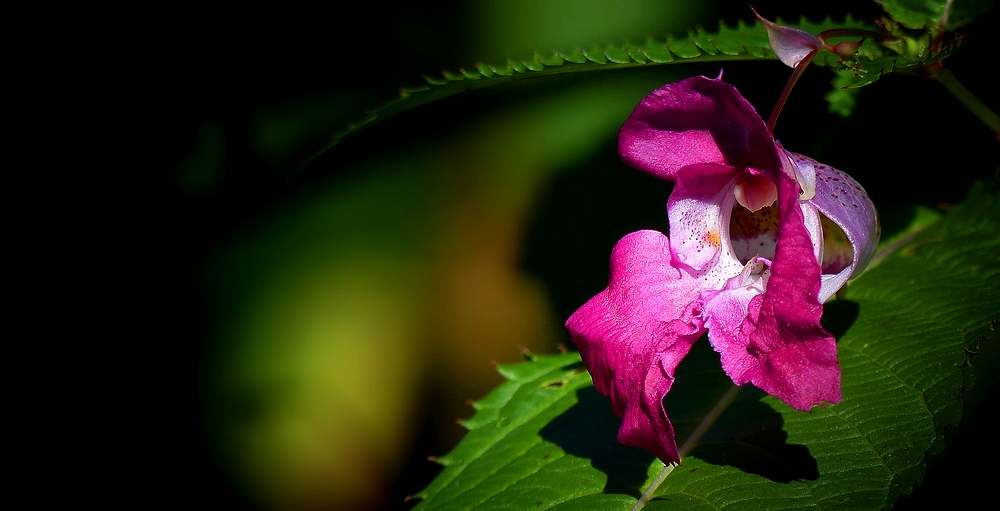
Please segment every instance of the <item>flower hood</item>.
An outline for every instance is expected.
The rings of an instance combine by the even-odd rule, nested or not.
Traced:
[[[739,385],[750,382],[799,410],[842,399],[835,340],[820,324],[822,304],[873,257],[879,230],[874,208],[861,186],[845,174],[806,157],[786,151],[771,136],[761,118],[734,87],[717,79],[695,77],[657,89],[641,102],[620,131],[619,150],[627,164],[677,184],[667,202],[670,238],[654,230],[629,233],[613,248],[608,288],[584,304],[566,323],[599,392],[607,396],[623,422],[617,438],[621,443],[646,448],[666,463],[679,461],[674,433],[661,400],[673,385],[675,368],[705,330],[714,349],[720,353],[723,370]]]

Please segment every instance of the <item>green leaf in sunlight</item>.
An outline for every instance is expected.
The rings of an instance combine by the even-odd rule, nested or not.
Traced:
[[[843,374],[843,401],[801,413],[752,387],[744,387],[693,450],[659,488],[647,509],[886,509],[923,479],[926,457],[944,449],[944,432],[962,418],[962,393],[974,383],[970,357],[986,339],[996,340],[995,323],[1000,311],[1000,229],[994,220],[1000,215],[1000,190],[995,182],[975,184],[967,199],[848,285],[843,299],[827,303],[823,322],[838,338],[838,352]],[[619,423],[605,398],[597,394],[576,352],[548,356],[528,355],[531,361],[498,368],[507,381],[475,405],[476,415],[464,423],[470,432],[450,454],[437,459],[446,468],[417,498],[423,499],[416,509],[628,509],[663,465],[644,450],[621,446],[614,440]],[[664,402],[682,442],[731,385],[704,339],[679,366],[675,386]]]
[[[363,118],[331,136],[331,140],[300,167],[356,132],[372,124],[421,105],[474,89],[529,79],[563,74],[670,64],[758,60],[776,60],[769,46],[766,32],[759,22],[749,25],[740,21],[735,28],[722,23],[714,33],[699,29],[681,37],[668,37],[664,40],[648,39],[640,44],[635,43],[601,46],[556,53],[536,53],[530,58],[522,60],[508,59],[503,65],[477,64],[470,70],[442,71],[440,76],[424,76],[425,84],[401,89],[398,97],[372,110]],[[898,43],[889,48],[868,39],[862,44],[854,61],[843,61],[830,52],[820,52],[812,63],[841,71],[839,87],[858,87],[872,83],[886,73],[922,66],[945,57],[956,49],[955,44],[945,46],[936,53],[930,52],[928,44],[910,49],[906,44]],[[796,23],[780,22],[816,34],[827,30],[850,29],[883,32],[878,26],[848,17],[842,21],[825,20],[818,22],[801,19]]]

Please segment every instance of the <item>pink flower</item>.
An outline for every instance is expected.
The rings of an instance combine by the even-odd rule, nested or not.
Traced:
[[[666,463],[679,461],[674,431],[661,402],[674,383],[674,370],[705,330],[714,349],[721,354],[722,367],[738,386],[750,382],[798,410],[841,401],[840,374],[834,338],[820,326],[821,304],[870,261],[877,244],[879,227],[874,207],[862,188],[846,174],[803,156],[786,151],[772,137],[759,116],[734,87],[717,79],[695,77],[657,89],[641,102],[620,131],[619,150],[624,161],[653,175],[676,183],[667,205],[671,238],[652,230],[628,234],[613,248],[608,288],[584,304],[566,323],[599,392],[607,396],[623,422],[617,437],[621,443],[646,448]]]

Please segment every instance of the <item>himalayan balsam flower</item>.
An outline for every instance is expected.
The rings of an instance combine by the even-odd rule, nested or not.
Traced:
[[[738,386],[750,382],[801,411],[824,402],[837,403],[842,398],[835,340],[820,324],[822,303],[865,266],[874,254],[879,228],[874,208],[862,187],[844,173],[806,157],[786,151],[772,138],[760,117],[734,87],[717,79],[695,77],[659,88],[642,101],[620,131],[619,150],[626,163],[676,184],[667,204],[670,238],[654,230],[629,233],[613,248],[608,288],[584,304],[566,323],[599,392],[607,396],[623,422],[617,437],[621,443],[646,448],[665,463],[679,461],[673,429],[661,402],[674,383],[674,371],[693,344],[707,329],[710,343],[721,356],[722,367]]]

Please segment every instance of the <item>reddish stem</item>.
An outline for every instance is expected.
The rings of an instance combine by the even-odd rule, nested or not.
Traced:
[[[789,96],[792,89],[803,72],[818,52],[818,50],[812,52],[800,61],[795,67],[791,76],[786,84],[773,109],[767,121],[766,126],[772,137],[774,137],[774,130],[777,119],[783,107]]]

